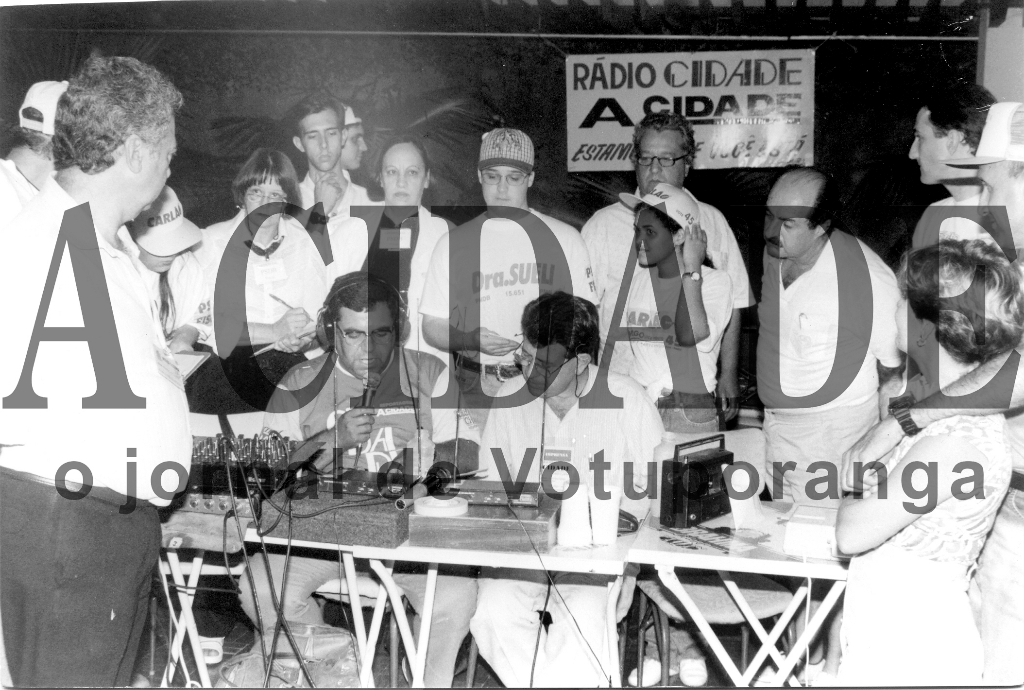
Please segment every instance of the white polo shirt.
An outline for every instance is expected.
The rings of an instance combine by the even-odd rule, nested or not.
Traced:
[[[654,448],[660,444],[664,428],[658,412],[639,384],[624,376],[608,374],[608,390],[624,402],[621,409],[581,409],[577,403],[561,420],[540,396],[522,406],[491,410],[482,438],[479,468],[487,470],[487,481],[501,481],[492,448],[500,448],[513,481],[519,476],[519,469],[528,451],[535,453],[526,481],[539,482],[542,464],[569,459],[586,486],[594,486],[594,475],[589,464],[592,457],[602,450],[610,467],[604,476],[604,486],[624,486],[626,462],[632,465],[632,489],[636,492],[644,491],[648,481],[658,481],[647,476],[647,463],[654,461]],[[623,496],[622,505],[639,518],[647,514],[650,504],[649,499],[633,500]],[[498,393],[498,397],[511,394],[521,385],[521,381],[506,381]],[[588,380],[581,398],[593,388],[599,369],[590,364]],[[545,458],[540,457],[542,429]]]
[[[599,303],[602,349],[606,339],[619,292],[631,279],[625,272],[634,238],[634,212],[620,202],[598,210],[583,227],[581,234],[588,249],[594,271]],[[725,271],[731,279],[734,309],[748,307],[754,303],[745,266],[735,236],[723,214],[713,206],[698,201],[700,212],[700,225],[707,235],[707,254],[716,268]]]
[[[669,353],[680,361],[684,361],[683,347],[676,344],[674,321],[677,304],[680,297],[681,278],[667,279],[655,278],[656,286],[652,284],[651,270],[641,269],[634,274],[621,325],[628,328],[630,342],[618,345],[615,349],[612,371],[618,371],[626,364],[626,373],[643,386],[654,401],[658,400],[665,390],[674,391],[674,383],[669,361]],[[732,316],[734,302],[730,278],[724,271],[703,267],[701,291],[709,328],[709,336],[695,345],[703,382],[707,391],[714,394],[717,384],[718,358],[724,333]],[[665,313],[659,312],[655,289],[662,295],[669,311]]]
[[[14,162],[6,159],[0,159],[0,228],[5,226],[16,217],[31,198],[35,196],[38,190],[20,171]]]
[[[190,466],[192,442],[183,382],[166,344],[140,264],[126,251],[131,239],[123,227],[117,235],[125,250],[114,247],[96,233],[99,254],[117,333],[105,333],[104,344],[119,346],[117,367],[123,366],[133,394],[145,399],[144,409],[86,409],[82,402],[97,392],[94,361],[105,353],[92,352],[86,341],[61,342],[41,341],[31,375],[35,393],[47,399],[46,409],[13,409],[6,402],[0,414],[0,465],[53,481],[59,466],[71,460],[82,462],[91,470],[93,484],[160,505],[169,504],[169,500],[157,497],[150,484],[154,469],[163,462],[177,463],[186,474]],[[0,368],[0,398],[14,392],[26,363],[33,328],[39,312],[65,210],[79,205],[51,178],[12,224],[0,229],[5,250],[0,256],[0,320],[4,325],[4,366]],[[83,317],[79,292],[70,260],[70,248],[65,249],[44,324],[49,327],[82,327]],[[174,490],[178,479],[168,471],[162,481],[165,490]],[[128,486],[128,463],[136,463],[137,479],[135,486]],[[74,471],[67,479],[79,481],[81,475]]]
[[[877,361],[890,368],[900,366],[901,358],[897,346],[896,308],[900,295],[894,274],[878,256],[862,242],[840,231],[835,231],[814,266],[787,287],[783,287],[779,260],[766,256],[759,316],[760,324],[757,352],[758,395],[766,407],[789,409],[779,390],[768,378],[769,358],[779,358],[781,393],[793,397],[810,395],[822,387],[830,374],[837,349],[862,348],[866,342],[867,349],[852,382],[830,402],[806,410],[810,412],[861,404],[878,395]],[[871,333],[857,332],[851,322],[839,323],[839,286],[833,243],[840,237],[859,244],[866,260],[870,282],[871,302],[858,298],[853,301],[857,309],[870,309]]]
[[[482,326],[508,339],[521,340],[521,318],[526,305],[539,296],[541,284],[548,288],[571,281],[573,294],[597,305],[595,284],[587,249],[578,231],[565,223],[530,209],[552,231],[567,261],[569,276],[557,275],[557,264],[545,257],[537,256],[528,234],[518,222],[503,218],[488,218],[483,222],[478,271],[473,271],[476,257],[471,257],[466,240],[473,231],[464,225],[439,238],[432,257],[420,306],[421,314],[447,320],[453,326],[467,332]],[[455,295],[450,295],[450,267],[452,260],[463,272],[459,277]],[[480,354],[483,364],[513,363],[511,354],[502,357]],[[474,313],[479,304],[479,316]]]

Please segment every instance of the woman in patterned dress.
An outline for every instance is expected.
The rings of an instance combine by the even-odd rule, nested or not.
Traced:
[[[836,529],[839,548],[851,556],[842,633],[843,657],[838,676],[839,685],[968,685],[982,682],[982,647],[967,596],[967,585],[1010,479],[1011,464],[1002,415],[950,417],[904,439],[886,461],[887,475],[874,490],[842,500]],[[903,295],[897,314],[900,343],[931,385],[946,386],[983,363],[1012,351],[1024,331],[1024,300],[1019,273],[996,248],[981,242],[945,241],[907,254],[898,277]]]

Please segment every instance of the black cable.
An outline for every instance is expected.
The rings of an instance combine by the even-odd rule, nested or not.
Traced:
[[[513,515],[522,529],[528,540],[532,549],[537,556],[550,587],[554,590],[577,630],[584,643],[597,662],[603,676],[607,677],[609,682],[609,688],[612,684],[612,679],[605,669],[600,658],[593,649],[586,637],[557,587],[551,574],[544,563],[541,555],[528,531],[517,514],[513,509],[511,502],[505,504],[508,509]],[[611,639],[608,644],[612,644]]]
[[[550,597],[551,589],[551,584],[549,583],[547,588],[544,602],[538,627],[533,658],[531,665],[529,687],[534,688],[534,676],[537,659],[539,652],[539,645],[544,621],[547,614],[547,608]]]
[[[237,465],[242,466],[234,449],[233,433],[225,414],[219,417],[224,435],[227,452],[225,460],[229,489],[234,509],[234,491],[230,463],[233,455]],[[273,606],[279,613],[283,605],[283,598],[284,590],[282,586],[282,598],[277,597],[273,582],[273,575],[265,542],[257,529],[260,540],[265,567]],[[296,655],[300,668],[310,687],[315,687],[300,651],[289,628],[285,625],[286,636]],[[265,644],[263,638],[262,617],[258,615],[258,623],[261,627],[259,633],[261,641],[261,649],[264,655],[265,669],[264,687],[268,687],[269,680],[272,668],[274,649],[271,650],[271,655],[267,658]],[[258,595],[255,587],[255,583],[250,571],[249,580],[256,609],[259,613]],[[253,503],[253,498],[247,483],[243,482],[253,515],[258,514]],[[236,521],[241,537],[241,525]],[[289,532],[288,548],[290,549],[291,541]],[[278,624],[283,620],[279,614]],[[277,637],[277,631],[275,627],[275,644]]]

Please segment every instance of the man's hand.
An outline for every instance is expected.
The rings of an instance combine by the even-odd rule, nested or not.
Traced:
[[[484,327],[479,327],[474,332],[474,337],[479,340],[479,351],[482,353],[495,356],[502,356],[514,351],[519,348],[521,343],[504,337]]]
[[[356,407],[349,410],[340,416],[336,422],[339,448],[358,448],[369,439],[375,417],[375,410],[371,408],[360,408]]]
[[[846,491],[859,490],[867,491],[877,485],[878,479],[874,472],[866,472],[862,487],[854,486],[856,463],[862,468],[875,461],[884,462],[884,458],[895,448],[904,437],[903,431],[896,419],[891,416],[887,416],[879,422],[861,437],[843,456],[841,482],[841,488]]]
[[[720,378],[717,385],[717,397],[719,401],[725,422],[729,422],[737,416],[739,412],[739,398],[738,383],[734,380],[729,380],[726,378]]]
[[[345,192],[348,184],[346,180],[333,173],[330,173],[319,178],[314,185],[314,201],[323,203],[324,213],[329,216],[337,203],[341,199]]]

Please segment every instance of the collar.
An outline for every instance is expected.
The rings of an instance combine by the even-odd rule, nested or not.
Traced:
[[[46,179],[39,193],[39,198],[42,203],[45,199],[46,206],[53,209],[59,214],[61,224],[67,211],[84,205],[76,200],[51,176]],[[100,249],[113,258],[123,257],[127,255],[131,258],[137,255],[138,250],[125,227],[121,226],[117,232],[116,236],[124,246],[124,251],[109,243],[94,227],[95,244],[86,239],[84,246],[73,237],[70,242],[79,249]],[[87,212],[91,214],[91,208],[87,208]]]

